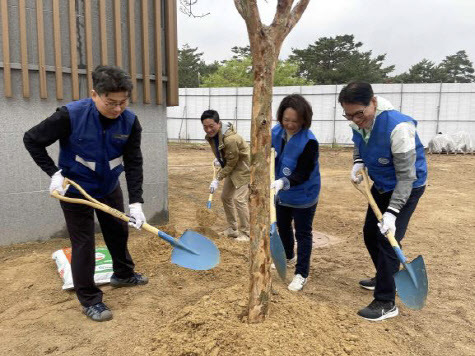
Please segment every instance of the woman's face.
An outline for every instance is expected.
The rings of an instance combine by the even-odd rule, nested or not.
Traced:
[[[366,106],[362,104],[348,103],[341,103],[344,112],[343,115],[347,120],[351,121],[357,125],[361,129],[370,129],[372,126],[375,118],[376,108],[376,99],[374,96],[370,101],[370,103]]]
[[[288,108],[283,112],[282,121],[282,125],[286,131],[289,135],[293,135],[300,131],[303,125],[303,121],[298,117],[298,115],[297,111],[292,108]]]

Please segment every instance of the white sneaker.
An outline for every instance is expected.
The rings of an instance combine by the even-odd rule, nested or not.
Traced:
[[[302,290],[303,286],[307,283],[307,278],[302,277],[300,274],[296,274],[293,279],[291,283],[288,285],[288,289],[292,291],[298,291]]]
[[[238,236],[238,230],[235,230],[230,227],[228,228],[221,233],[226,237],[237,238]]]
[[[291,267],[295,265],[297,260],[297,256],[295,255],[293,258],[289,259],[287,259],[287,267]],[[273,264],[272,262],[271,267],[272,269],[276,269],[274,262]]]
[[[242,233],[240,233],[238,237],[237,236],[235,240],[238,241],[242,242],[246,242],[250,241],[249,235],[248,237],[246,234]]]

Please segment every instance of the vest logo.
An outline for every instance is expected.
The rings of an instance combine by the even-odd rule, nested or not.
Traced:
[[[384,157],[380,157],[379,159],[378,157],[378,162],[383,165],[385,165],[389,163],[389,159]]]
[[[105,255],[104,254],[100,252],[96,252],[95,257],[96,262],[104,259],[105,257]]]
[[[122,134],[114,134],[113,137],[114,139],[127,140],[129,136],[130,135]]]
[[[283,170],[283,174],[286,176],[290,176],[292,172],[291,172],[290,168],[286,167],[284,167]]]

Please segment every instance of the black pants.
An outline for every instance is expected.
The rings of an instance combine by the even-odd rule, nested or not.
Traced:
[[[307,208],[297,208],[282,206],[277,203],[276,207],[277,225],[279,234],[281,238],[286,254],[287,259],[293,258],[294,254],[294,234],[292,226],[292,220],[294,221],[295,231],[295,238],[297,241],[297,262],[295,272],[295,274],[300,274],[302,277],[307,278],[309,273],[311,252],[312,252],[312,244],[313,240],[312,235],[312,224],[316,209],[317,204]]]
[[[78,299],[83,306],[90,306],[102,301],[102,292],[94,283],[95,259],[94,208],[85,205],[70,203],[61,201],[61,205],[70,237],[72,250],[72,258],[71,262],[73,282]],[[134,275],[134,264],[127,248],[128,234],[128,227],[127,223],[104,212],[96,210],[97,216],[105,242],[112,258],[114,274],[120,278],[127,278]],[[119,185],[110,195],[98,200],[120,211],[124,209],[122,190]],[[77,198],[84,198],[74,194],[66,194],[66,196]]]
[[[368,206],[363,232],[365,244],[376,269],[376,286],[374,292],[374,298],[378,300],[387,301],[395,301],[396,288],[393,275],[399,270],[400,263],[392,247],[386,237],[382,235],[377,225],[378,221],[370,206]],[[395,237],[400,245],[403,238],[406,232],[409,221],[418,203],[419,199],[424,192],[425,186],[412,189],[410,197],[400,212],[396,220],[396,230]],[[389,204],[393,191],[380,194],[373,185],[371,192],[378,206],[382,213],[386,210]]]

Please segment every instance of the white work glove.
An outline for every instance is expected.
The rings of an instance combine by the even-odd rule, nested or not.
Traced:
[[[275,189],[275,195],[277,195],[280,190],[284,187],[284,181],[280,179],[278,179],[271,183],[270,188],[271,189]]]
[[[133,227],[139,230],[140,230],[142,226],[146,221],[146,219],[142,209],[142,203],[134,203],[129,205],[129,214],[132,219],[128,222],[129,226]]]
[[[216,157],[213,162],[214,166],[217,168],[222,168],[220,163],[218,159]]]
[[[380,223],[378,223],[378,226],[382,234],[385,235],[388,231],[392,232],[393,236],[395,236],[396,228],[395,224],[396,220],[396,216],[393,214],[389,212],[385,212]]]
[[[216,179],[212,181],[209,187],[210,193],[212,194],[218,189],[219,181]]]
[[[65,188],[63,188],[64,178],[61,173],[61,170],[58,170],[51,178],[49,189],[51,195],[54,191],[57,191],[60,195],[64,196],[66,192],[69,187],[69,183]]]
[[[351,173],[351,179],[354,183],[358,184],[362,182],[363,178],[362,175],[357,175],[357,173],[365,167],[364,163],[360,162],[356,163],[354,163]]]

